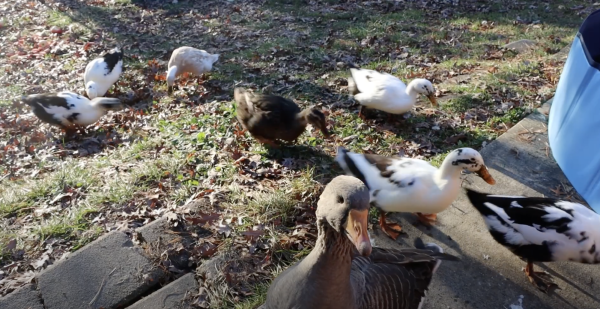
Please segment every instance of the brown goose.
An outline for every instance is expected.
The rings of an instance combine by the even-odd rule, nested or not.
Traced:
[[[321,130],[324,135],[328,138],[329,134],[327,129],[326,118],[322,111],[315,108],[309,108],[302,110],[292,101],[280,96],[261,94],[254,94],[238,87],[234,91],[234,99],[237,104],[237,118],[241,125],[255,138],[260,142],[274,147],[278,147],[276,140],[280,139],[290,142],[295,141],[304,131],[308,123]]]
[[[392,249],[372,248],[367,231],[367,224],[369,204],[369,191],[361,181],[351,176],[338,176],[327,185],[319,200],[317,210],[318,239],[312,252],[305,258],[285,271],[275,279],[269,289],[266,302],[261,308],[268,309],[363,309],[416,309],[420,307],[433,275],[442,260],[457,260],[456,257],[443,253],[441,248],[433,243],[425,245],[419,240],[415,243],[423,249]]]

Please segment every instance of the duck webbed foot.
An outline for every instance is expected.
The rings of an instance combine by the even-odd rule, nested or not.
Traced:
[[[524,270],[524,271],[528,278],[530,282],[543,292],[548,294],[553,292],[554,290],[559,289],[558,285],[553,282],[552,276],[544,272],[535,272],[533,268],[533,263],[530,261],[528,261],[527,265]]]
[[[418,212],[414,214],[416,214],[417,215],[420,222],[426,225],[434,225],[437,221],[437,214],[425,214]]]
[[[395,223],[389,223],[387,222],[385,212],[384,212],[380,210],[379,224],[383,232],[393,239],[396,240],[400,234],[402,230],[401,226],[399,224]]]

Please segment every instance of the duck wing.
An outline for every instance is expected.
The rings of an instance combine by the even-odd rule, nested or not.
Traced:
[[[103,79],[108,72],[108,68],[106,64],[102,58],[97,58],[88,63],[85,69],[84,76],[84,83],[88,83],[90,81],[97,81]]]
[[[86,89],[91,86],[87,83],[94,82],[96,85],[96,96],[103,96],[113,84],[117,82],[122,72],[122,53],[118,52],[111,52],[113,53],[108,53],[101,58],[94,59],[87,65],[84,74],[84,82]]]
[[[371,191],[378,190],[395,190],[409,186],[413,186],[419,179],[423,175],[435,172],[437,169],[426,161],[408,158],[402,158],[386,157],[374,154],[359,154],[348,151],[342,147],[338,147],[336,160],[341,167],[349,174],[362,180]]]
[[[373,248],[373,251],[369,257],[355,257],[352,263],[351,282],[357,298],[358,308],[389,309],[416,309],[420,307],[432,278],[441,260],[456,260],[455,257],[438,251],[422,249],[393,249]]]
[[[600,263],[600,249],[596,245],[600,240],[600,216],[588,208],[580,204],[548,198],[490,195],[467,189],[467,195],[471,203],[482,215],[491,234],[497,242],[508,248],[517,255],[530,260],[543,262],[552,261],[565,261],[570,260],[585,263]]]
[[[270,139],[277,138],[289,130],[293,129],[295,124],[297,124],[296,117],[300,112],[300,108],[293,101],[279,96],[259,94],[253,94],[246,91],[238,90],[235,98],[238,103],[238,118],[251,133]]]
[[[389,74],[385,73],[378,72],[374,70],[365,69],[351,68],[350,70],[356,86],[359,92],[364,93],[372,93],[380,91],[392,85],[397,91],[406,91],[406,86],[401,80],[394,76]]]
[[[84,75],[84,82],[90,81],[90,80],[94,81],[113,80],[118,78],[122,72],[122,60],[123,54],[119,52],[106,53],[102,58],[98,58],[91,61],[86,67]]]
[[[64,127],[72,125],[75,118],[81,114],[83,105],[83,109],[89,108],[89,100],[83,96],[70,92],[61,92],[59,93],[47,93],[30,95],[23,98],[23,102],[30,106],[34,114],[41,120],[47,123]]]

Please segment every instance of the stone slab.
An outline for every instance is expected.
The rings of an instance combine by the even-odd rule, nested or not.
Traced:
[[[537,42],[530,40],[524,39],[513,42],[509,43],[503,46],[503,48],[515,50],[516,52],[521,53],[526,51],[536,46]]]
[[[124,305],[141,295],[157,282],[160,277],[161,272],[153,267],[152,263],[143,253],[141,249],[135,246],[126,234],[118,231],[114,231],[93,242],[47,269],[38,276],[38,288],[41,293],[46,309],[114,308]]]
[[[136,229],[136,231],[141,233],[146,243],[158,243],[156,242],[167,243],[171,242],[178,237],[175,233],[170,233],[170,227],[166,217],[163,217],[146,225]]]
[[[192,293],[197,292],[198,286],[193,273],[189,273],[165,286],[159,290],[140,300],[131,306],[127,307],[129,309],[175,309],[192,308],[192,305],[186,301],[186,296]]]
[[[13,292],[4,297],[0,298],[0,309],[44,309],[40,295],[33,284],[29,284]]]
[[[561,49],[560,51],[550,57],[550,59],[556,60],[559,61],[566,61],[567,58],[570,51],[570,46],[571,48],[572,43],[569,44]]]
[[[526,263],[495,242],[489,233],[481,216],[469,203],[464,193],[461,193],[451,207],[438,215],[438,224],[430,228],[418,224],[415,216],[411,214],[395,214],[390,217],[399,222],[407,234],[406,238],[400,238],[395,242],[388,238],[378,229],[373,232],[377,247],[412,247],[414,238],[420,237],[426,242],[434,242],[443,247],[446,252],[462,258],[460,262],[443,262],[434,278],[423,309],[490,309],[494,308],[543,309],[600,309],[600,298],[597,293],[600,280],[600,267],[575,263],[541,263],[535,266],[538,271],[545,270],[554,276],[555,281],[561,289],[551,296],[544,294],[531,285],[522,270]],[[508,195],[555,196],[551,190],[560,185],[570,189],[569,182],[555,162],[547,145],[546,117],[536,112],[520,122],[481,151],[483,157],[497,183],[493,187],[474,175],[468,175],[462,185],[483,192]]]
[[[166,217],[161,218],[135,230],[143,235],[142,236],[145,242],[144,246],[148,247],[146,251],[152,254],[161,255],[165,252],[169,252],[169,259],[174,266],[180,269],[185,269],[189,268],[189,254],[186,249],[179,252],[173,250],[169,250],[182,244],[186,244],[193,240],[183,238],[177,230],[171,227]]]

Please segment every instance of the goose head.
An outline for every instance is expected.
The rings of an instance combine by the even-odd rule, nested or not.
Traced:
[[[326,116],[322,111],[314,107],[312,107],[305,110],[301,113],[301,117],[305,118],[305,122],[309,123],[313,126],[321,131],[325,137],[329,137],[330,134],[327,128]]]
[[[462,170],[467,170],[471,172],[474,172],[489,184],[494,185],[495,181],[489,172],[480,153],[475,150],[471,148],[460,148],[451,152],[445,159],[443,164],[443,168],[447,166],[456,167],[460,168]]]
[[[316,214],[318,221],[324,222],[330,226],[338,233],[345,233],[362,256],[369,256],[371,252],[372,248],[369,236],[367,230],[368,226],[369,198],[369,191],[362,181],[354,177],[342,175],[335,178],[328,184],[319,199]]]
[[[437,106],[437,101],[435,95],[435,90],[432,84],[429,80],[425,79],[418,79],[414,79],[414,80],[410,82],[407,88],[407,93],[411,94],[411,93],[424,95],[431,101],[432,105]]]

